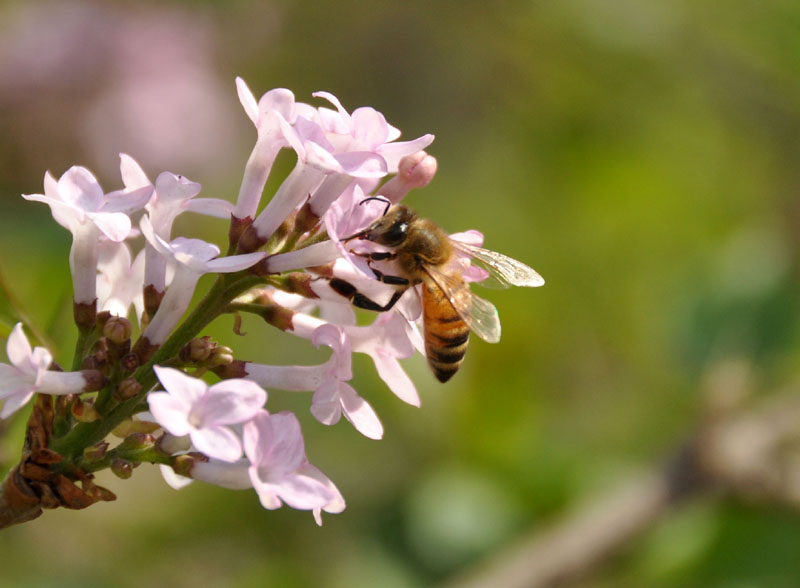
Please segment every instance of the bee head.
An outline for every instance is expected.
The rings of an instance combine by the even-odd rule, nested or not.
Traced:
[[[343,240],[348,241],[354,239],[361,239],[375,242],[388,247],[394,247],[400,245],[406,239],[411,221],[415,218],[415,214],[403,205],[395,205],[388,209],[386,213],[375,221],[363,231]]]

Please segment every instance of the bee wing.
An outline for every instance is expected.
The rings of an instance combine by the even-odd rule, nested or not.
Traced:
[[[537,287],[544,285],[545,281],[535,270],[523,263],[500,253],[455,240],[450,240],[455,248],[477,260],[484,269],[489,273],[496,283],[502,287],[516,286]]]
[[[452,306],[471,331],[484,340],[490,343],[495,343],[500,340],[501,328],[498,312],[493,304],[473,293],[470,289],[469,285],[458,276],[446,274],[430,266],[423,266],[424,271],[445,295]]]

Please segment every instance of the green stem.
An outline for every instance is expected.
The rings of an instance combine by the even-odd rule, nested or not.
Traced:
[[[79,329],[72,366],[72,371],[80,370],[84,359],[88,350],[94,342],[94,338],[93,335],[96,329]]]
[[[119,404],[111,410],[98,421],[78,424],[67,434],[60,438],[51,440],[50,447],[64,457],[66,461],[73,461],[81,456],[84,448],[101,441],[122,422],[133,415],[157,380],[153,366],[172,359],[185,344],[195,337],[215,318],[222,313],[234,298],[249,288],[264,282],[263,278],[251,275],[245,271],[234,274],[224,274],[219,276],[207,294],[179,327],[171,335],[148,362],[137,370],[133,377],[142,385],[142,392],[137,396]]]

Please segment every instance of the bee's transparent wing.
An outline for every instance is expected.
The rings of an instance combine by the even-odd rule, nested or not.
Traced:
[[[498,313],[494,305],[473,293],[466,282],[458,276],[446,274],[430,266],[423,266],[424,270],[434,283],[444,294],[458,314],[472,332],[482,339],[490,343],[497,343],[500,339],[501,327]]]
[[[537,287],[544,285],[544,280],[535,270],[523,263],[500,253],[455,240],[450,240],[455,248],[478,261],[480,266],[487,271],[493,279],[494,283],[502,287],[516,286]]]

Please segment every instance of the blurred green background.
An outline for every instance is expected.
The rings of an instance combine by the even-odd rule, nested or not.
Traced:
[[[274,392],[269,407],[295,409],[302,421],[309,458],[336,482],[349,506],[318,529],[307,512],[262,510],[254,492],[234,492],[197,484],[176,493],[164,484],[155,468],[140,467],[130,481],[101,477],[120,499],[82,512],[56,511],[0,534],[0,583],[9,586],[417,586],[436,584],[512,543],[515,538],[557,520],[577,502],[609,490],[629,473],[665,457],[691,433],[703,411],[703,378],[716,363],[732,357],[750,363],[760,391],[797,379],[800,192],[800,3],[784,0],[709,2],[624,0],[369,2],[213,1],[140,3],[7,1],[0,3],[0,263],[6,283],[36,325],[53,339],[59,361],[68,364],[75,335],[70,324],[69,237],[41,204],[24,202],[18,194],[41,192],[44,170],[59,175],[74,163],[92,168],[107,191],[119,188],[118,152],[133,155],[153,177],[166,169],[203,183],[205,196],[234,198],[255,135],[236,98],[234,76],[243,76],[257,96],[272,87],[289,87],[303,101],[315,90],[333,91],[348,109],[373,105],[409,139],[431,131],[440,172],[428,189],[413,192],[406,202],[450,231],[480,229],[488,246],[531,264],[548,280],[542,290],[486,291],[504,321],[503,341],[494,347],[475,340],[461,372],[448,385],[438,385],[419,356],[404,363],[422,394],[422,409],[409,408],[389,393],[366,358],[359,358],[354,386],[377,409],[387,431],[382,442],[366,440],[345,423],[324,428],[307,413],[309,399]],[[794,511],[702,499],[663,521],[581,585],[590,586],[794,586],[800,584],[800,516]],[[212,332],[246,356],[273,363],[315,363],[327,355],[253,321],[239,340],[223,320]],[[7,469],[18,456],[25,415],[13,419],[0,446],[0,464]],[[227,226],[184,217],[177,232],[224,242]],[[13,325],[11,306],[3,299],[2,320]]]

